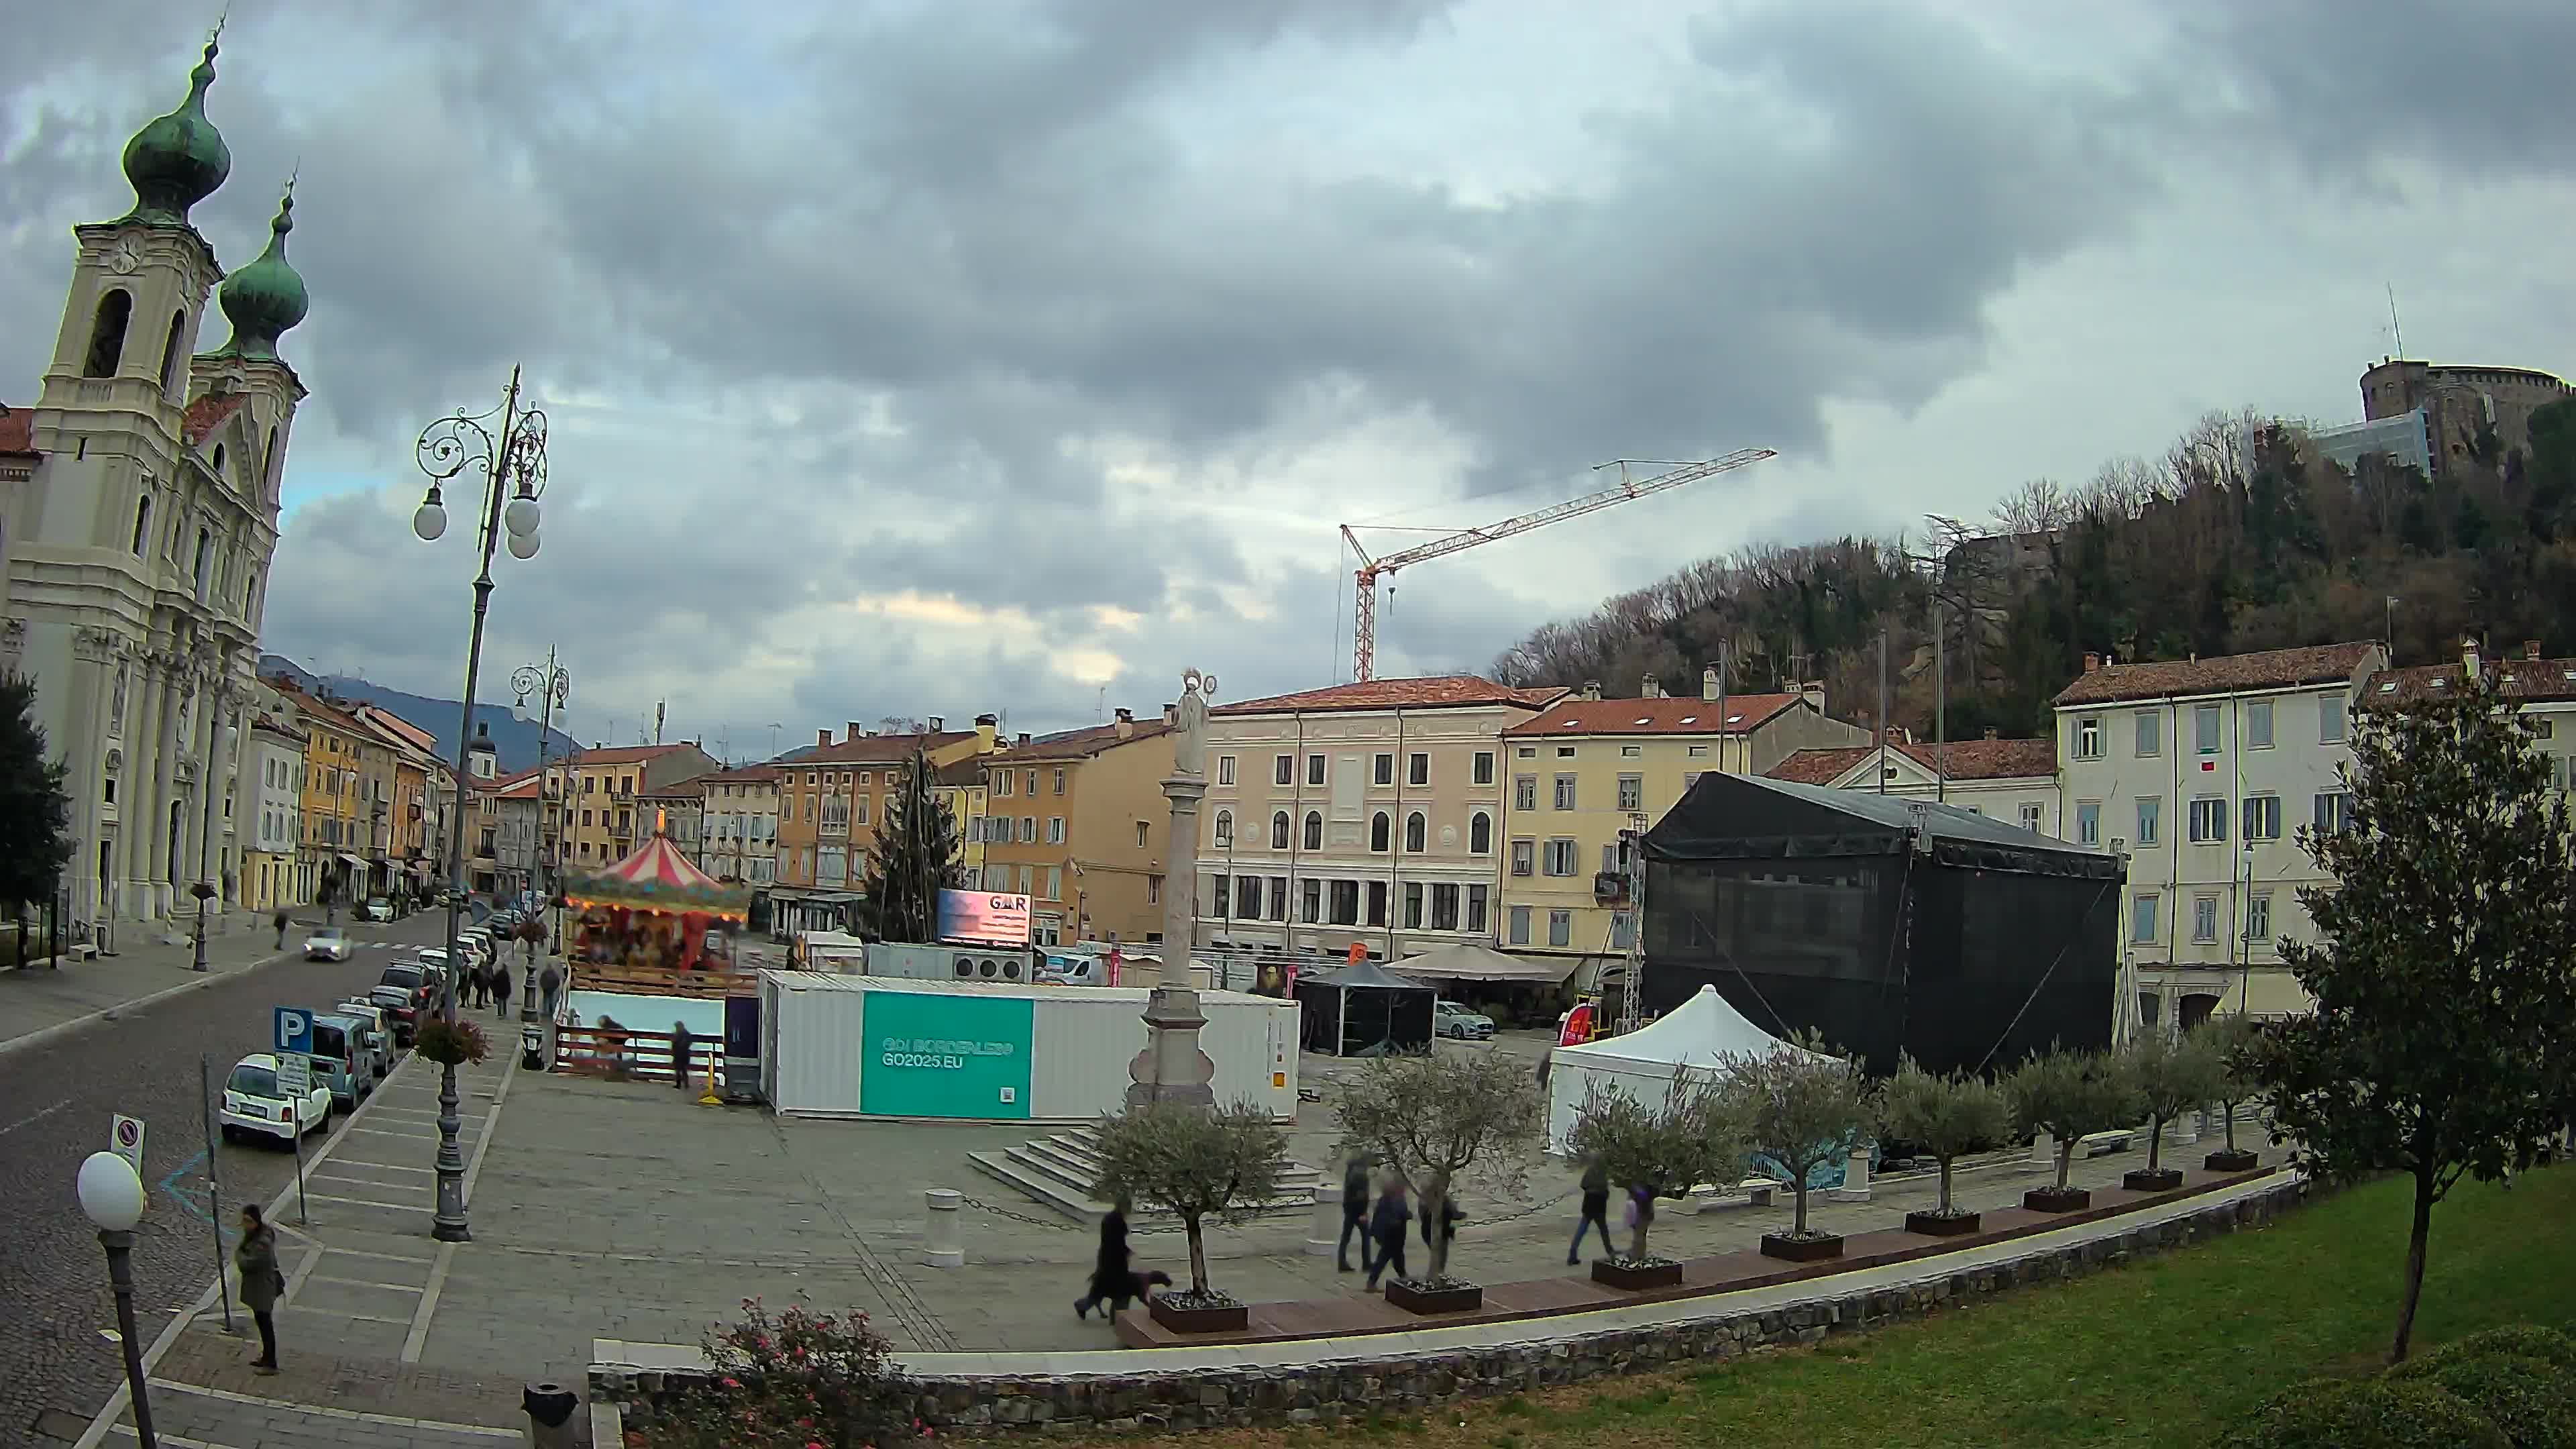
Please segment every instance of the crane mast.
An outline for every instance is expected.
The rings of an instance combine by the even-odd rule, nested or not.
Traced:
[[[1622,480],[1617,485],[1484,526],[1464,530],[1374,560],[1362,546],[1351,524],[1341,525],[1341,533],[1361,565],[1355,572],[1356,594],[1354,627],[1355,679],[1364,681],[1373,677],[1377,580],[1406,566],[1445,556],[1733,470],[1776,456],[1772,448],[1748,448],[1707,460],[1682,464],[1652,463],[1668,471],[1632,481],[1627,469],[1648,460],[1621,459],[1598,465],[1594,471],[1616,467]]]

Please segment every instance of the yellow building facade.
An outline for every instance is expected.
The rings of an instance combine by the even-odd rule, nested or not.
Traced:
[[[1162,719],[1139,722],[1123,708],[1113,723],[1021,741],[980,761],[986,783],[982,877],[988,890],[1030,895],[1033,933],[1038,945],[1056,945],[1087,941],[1148,942],[1162,939],[1169,808],[1159,783],[1172,774],[1174,758],[1169,722]]]

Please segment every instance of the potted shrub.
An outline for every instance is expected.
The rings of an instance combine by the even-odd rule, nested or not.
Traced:
[[[756,1298],[743,1301],[743,1320],[710,1333],[702,1342],[708,1375],[665,1397],[649,1417],[641,1440],[657,1449],[710,1449],[747,1443],[850,1449],[919,1437],[915,1390],[894,1360],[892,1344],[871,1326],[865,1313],[818,1314],[796,1305],[770,1314]]]
[[[1652,1255],[1649,1244],[1656,1198],[1681,1195],[1700,1182],[1720,1180],[1741,1166],[1746,1136],[1715,1073],[1678,1067],[1662,1101],[1652,1107],[1618,1088],[1589,1087],[1566,1144],[1571,1157],[1600,1161],[1608,1177],[1627,1191],[1635,1215],[1627,1252],[1596,1261],[1591,1272],[1595,1282],[1631,1291],[1681,1284],[1682,1263]]]
[[[1943,1076],[1926,1071],[1909,1057],[1901,1057],[1898,1072],[1882,1088],[1875,1104],[1880,1135],[1912,1143],[1936,1160],[1939,1170],[1937,1206],[1932,1210],[1907,1213],[1906,1231],[1948,1237],[1977,1232],[1982,1215],[1953,1205],[1953,1166],[1958,1157],[2002,1144],[2014,1129],[2011,1105],[2002,1090],[1984,1079],[1965,1073]]]
[[[2181,1187],[2184,1175],[2181,1169],[2161,1166],[2160,1153],[2163,1130],[2169,1122],[2218,1095],[2222,1070],[2216,1054],[2196,1031],[2177,1039],[2150,1029],[2125,1049],[2123,1069],[2129,1076],[2150,1123],[2147,1165],[2124,1174],[2122,1186],[2130,1191],[2163,1192]]]
[[[1247,1101],[1211,1111],[1177,1103],[1151,1102],[1102,1119],[1095,1148],[1103,1164],[1095,1193],[1106,1200],[1164,1204],[1181,1220],[1187,1239],[1191,1279],[1190,1289],[1153,1296],[1148,1309],[1157,1322],[1176,1332],[1240,1331],[1249,1322],[1247,1306],[1210,1284],[1203,1233],[1206,1218],[1238,1222],[1275,1196],[1287,1162],[1287,1133],[1264,1108]]]
[[[1424,1056],[1374,1058],[1340,1088],[1335,1115],[1350,1149],[1372,1154],[1396,1172],[1414,1193],[1428,1243],[1427,1270],[1417,1278],[1388,1280],[1385,1301],[1417,1313],[1466,1311],[1482,1307],[1482,1287],[1449,1274],[1449,1209],[1455,1182],[1473,1166],[1498,1190],[1510,1190],[1524,1171],[1526,1146],[1538,1136],[1544,1108],[1524,1063],[1500,1053],[1478,1053],[1464,1059]]]
[[[2025,1192],[2023,1207],[2038,1212],[2075,1212],[2091,1206],[2089,1192],[2070,1185],[2072,1158],[2082,1136],[2131,1124],[2139,1115],[2136,1093],[2120,1060],[2103,1053],[2058,1050],[2032,1056],[2008,1078],[2004,1088],[2013,1105],[2018,1130],[2047,1130],[2056,1141],[2054,1185]]]
[[[1731,1054],[1723,1059],[1724,1091],[1753,1151],[1777,1164],[1787,1174],[1793,1195],[1793,1225],[1787,1233],[1764,1233],[1759,1247],[1763,1255],[1802,1262],[1841,1256],[1842,1235],[1810,1228],[1808,1216],[1809,1178],[1819,1169],[1850,1154],[1853,1141],[1869,1120],[1869,1102],[1859,1064],[1826,1051],[1821,1038],[1806,1032],[1761,1054]]]
[[[2223,1107],[2224,1148],[2206,1155],[2203,1168],[2213,1172],[2249,1172],[2261,1165],[2256,1153],[2238,1148],[2233,1122],[2238,1105],[2253,1098],[2261,1088],[2253,1070],[2254,1052],[2260,1043],[2261,1027],[2248,1016],[2213,1017],[2195,1030],[2219,1063],[2213,1099]]]
[[[488,1041],[480,1025],[470,1018],[461,1017],[451,1023],[443,1017],[433,1017],[416,1027],[413,1044],[417,1055],[441,1066],[453,1066],[484,1061],[488,1053]]]

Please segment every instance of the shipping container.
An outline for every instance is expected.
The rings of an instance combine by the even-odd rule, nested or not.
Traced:
[[[1087,1121],[1123,1105],[1131,1062],[1147,1043],[1142,1017],[1150,992],[1139,987],[1068,989],[1024,985],[938,982],[776,971],[761,974],[762,1026],[769,1048],[760,1068],[765,1095],[781,1115],[958,1119],[982,1121]],[[1213,1087],[1220,1102],[1251,1100],[1286,1121],[1297,1107],[1297,1008],[1294,1002],[1223,992],[1201,994],[1201,1046],[1216,1066]]]

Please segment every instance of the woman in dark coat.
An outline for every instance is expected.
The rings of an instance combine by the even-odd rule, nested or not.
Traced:
[[[262,1343],[261,1355],[250,1365],[260,1374],[276,1374],[277,1364],[273,1311],[284,1289],[284,1278],[277,1259],[275,1234],[256,1205],[245,1204],[241,1211],[242,1236],[233,1256],[239,1276],[240,1299],[253,1316]]]
[[[1100,1307],[1106,1316],[1135,1295],[1124,1202],[1114,1206],[1102,1221],[1099,1248],[1087,1295],[1075,1302],[1078,1319],[1085,1319],[1093,1307]]]

